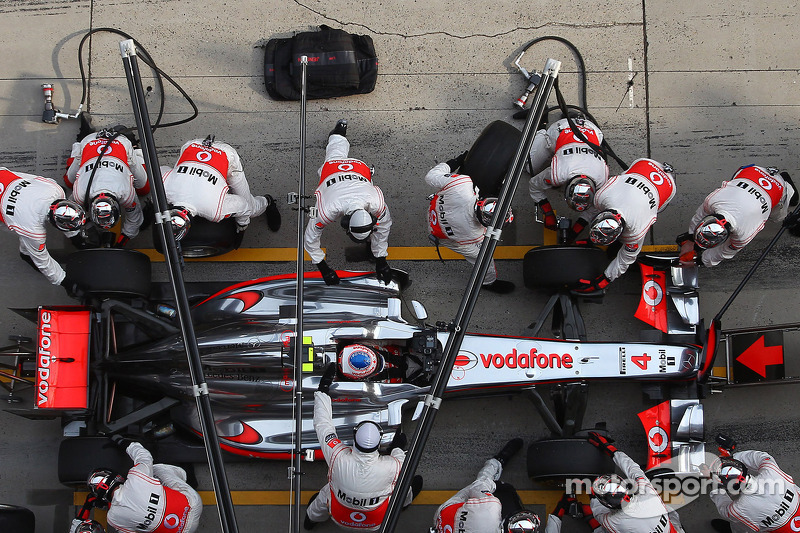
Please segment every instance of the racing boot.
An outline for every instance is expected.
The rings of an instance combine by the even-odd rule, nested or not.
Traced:
[[[266,197],[268,204],[265,211],[268,227],[273,232],[277,232],[281,226],[281,215],[278,209],[276,202],[272,196],[267,194]]]
[[[506,294],[511,292],[516,288],[513,282],[499,279],[490,284],[486,284],[482,285],[482,289],[499,294]]]
[[[336,124],[333,130],[329,133],[329,137],[334,134],[339,135],[346,137],[347,127],[347,119],[339,119]]]
[[[305,530],[310,530],[314,528],[319,522],[312,521],[308,515],[307,510],[304,518],[304,522],[303,526]],[[310,506],[318,496],[320,492],[317,492],[309,499],[308,506]]]
[[[711,519],[711,525],[714,530],[720,533],[731,533],[732,531],[731,524],[727,521],[723,519]]]
[[[523,444],[523,440],[520,438],[516,438],[507,442],[506,445],[493,457],[502,465],[500,466],[505,466],[509,459],[515,455],[521,448]]]

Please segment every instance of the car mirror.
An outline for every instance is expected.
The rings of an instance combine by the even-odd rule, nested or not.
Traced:
[[[413,299],[411,303],[412,304],[413,312],[415,317],[418,321],[423,322],[428,319],[428,315],[426,309],[423,304]]]

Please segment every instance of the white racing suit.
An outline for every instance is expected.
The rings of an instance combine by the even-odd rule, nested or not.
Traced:
[[[562,119],[550,125],[546,130],[537,131],[530,152],[533,176],[529,183],[529,194],[536,203],[547,198],[545,193],[549,189],[565,186],[576,175],[587,175],[594,183],[597,190],[609,179],[609,169],[603,158],[581,140],[575,136],[566,119]],[[581,132],[588,140],[599,146],[603,140],[603,132],[589,120],[576,119],[575,121]],[[591,207],[581,214],[585,220],[590,221],[598,212]]]
[[[64,190],[53,180],[29,174],[10,171],[6,168],[0,166],[0,219],[8,229],[18,234],[20,241],[19,252],[30,257],[38,269],[51,283],[57,285],[61,283],[65,276],[65,271],[49,254],[46,247],[46,223],[51,205],[54,201],[65,198]],[[68,236],[76,235],[78,232],[69,232]]]
[[[452,173],[447,163],[439,163],[426,174],[425,180],[428,185],[439,189],[430,202],[428,221],[430,233],[439,239],[440,244],[464,256],[468,263],[474,265],[482,246],[486,229],[477,218],[475,211],[475,204],[479,197],[478,191],[469,176]],[[493,259],[483,281],[484,285],[493,283],[497,278],[495,263]]]
[[[619,239],[622,246],[616,257],[605,270],[605,274],[609,281],[613,281],[623,274],[636,259],[645,240],[648,231],[657,219],[657,214],[664,209],[674,196],[676,191],[674,177],[665,171],[658,162],[648,159],[637,159],[623,174],[610,178],[603,187],[598,190],[595,196],[595,208],[599,211],[611,209],[616,210],[624,219],[624,229]]]
[[[357,531],[374,531],[378,529],[387,510],[389,498],[393,490],[405,458],[405,451],[395,447],[389,455],[382,455],[377,451],[365,453],[342,443],[338,437],[332,419],[331,399],[327,394],[316,391],[314,401],[314,427],[328,467],[328,482],[319,492],[318,496],[307,509],[307,515],[312,521],[323,522],[329,517],[341,527]],[[410,505],[413,496],[410,490],[403,505]]]
[[[729,181],[723,182],[722,186],[708,195],[699,207],[690,222],[689,231],[692,235],[705,216],[715,214],[723,216],[731,225],[730,237],[724,243],[704,251],[702,255],[703,264],[708,267],[714,266],[726,259],[732,258],[760,232],[769,218],[779,223],[788,215],[789,202],[795,191],[779,174],[772,175],[763,167],[751,165],[740,168]]]
[[[634,488],[635,493],[629,502],[623,502],[622,509],[610,509],[601,504],[595,497],[590,500],[590,504],[593,516],[600,523],[601,527],[595,529],[595,533],[605,532],[610,533],[683,533],[683,529],[676,511],[667,508],[639,465],[622,452],[618,451],[614,455],[613,459],[618,468],[622,471],[627,479],[635,483]]]
[[[107,515],[108,523],[121,533],[192,533],[197,529],[202,509],[202,502],[199,494],[186,483],[186,472],[177,466],[162,464],[153,464],[152,454],[140,444],[135,442],[127,447],[126,451],[135,464],[127,473],[125,482],[114,491]]]
[[[266,196],[252,196],[238,153],[233,147],[226,143],[214,141],[210,147],[204,146],[202,138],[186,142],[182,147],[174,168],[165,173],[163,166],[161,170],[168,202],[173,206],[183,206],[192,214],[216,223],[233,215],[238,225],[242,227],[249,225],[251,217],[255,217],[264,213],[268,205]]]
[[[758,531],[767,532],[794,533],[800,530],[800,490],[791,477],[780,469],[771,455],[760,451],[744,451],[735,453],[733,457],[746,465],[750,473],[750,479],[737,498],[732,499],[722,490],[711,491],[710,496],[721,516],[730,522],[733,533],[741,533]]]
[[[319,170],[320,182],[315,192],[317,215],[309,220],[304,237],[304,248],[316,265],[325,259],[325,253],[321,250],[320,239],[325,227],[345,215],[357,209],[363,209],[370,213],[377,222],[370,237],[371,250],[374,257],[386,257],[388,253],[388,238],[392,222],[389,210],[385,203],[382,191],[372,183],[370,168],[363,162],[357,159],[348,158],[350,145],[346,137],[336,134],[330,135],[326,149],[325,161]]]
[[[462,489],[440,506],[435,514],[434,523],[437,533],[448,533],[452,532],[467,533],[503,533],[502,506],[500,500],[492,494],[496,489],[495,481],[499,479],[502,472],[502,466],[495,458],[487,460],[479,472],[476,480],[468,486]]]
[[[100,160],[100,165],[93,178],[90,192],[85,191],[100,153],[109,140],[91,133],[79,143],[73,144],[65,179],[66,185],[73,189],[72,198],[86,209],[89,217],[89,205],[94,197],[101,193],[111,194],[115,197],[124,213],[121,231],[126,237],[133,238],[137,235],[144,220],[140,203],[136,195],[145,196],[149,193],[149,185],[143,163],[143,158],[140,151],[134,151],[130,141],[123,135],[117,136]]]

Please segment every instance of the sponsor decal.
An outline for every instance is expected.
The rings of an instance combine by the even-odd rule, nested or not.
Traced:
[[[536,348],[531,348],[529,352],[517,352],[516,347],[512,352],[505,355],[500,353],[490,354],[480,354],[480,359],[484,367],[488,369],[491,365],[497,368],[554,368],[573,368],[573,357],[569,354],[560,354],[552,353],[550,354],[538,353]]]
[[[332,449],[336,447],[337,445],[341,444],[341,440],[334,434],[329,435],[325,437],[325,442],[328,447]]]
[[[18,197],[22,190],[31,184],[31,182],[26,180],[21,180],[13,187],[6,198],[7,204],[5,212],[5,216],[13,216],[15,211],[15,205],[18,201]],[[2,194],[4,190],[0,190],[0,194]]]
[[[159,504],[160,496],[155,493],[151,493],[149,501],[152,505],[148,505],[145,510],[146,514],[143,519],[140,523],[136,525],[136,529],[144,531],[150,529],[150,526],[155,519],[158,508],[155,506]]]
[[[345,492],[340,489],[337,489],[337,497],[340,501],[354,506],[363,507],[372,507],[377,505],[380,501],[381,497],[379,496],[360,498],[348,496]],[[354,512],[349,516],[352,520],[361,522],[366,519],[366,515],[360,512]],[[360,515],[360,518],[355,518],[354,515]]]
[[[201,162],[206,162],[210,160],[211,160],[212,156],[208,151],[202,150],[204,151],[199,151],[196,155],[197,160]]]
[[[478,357],[473,353],[465,351],[460,351],[456,358],[454,364],[454,368],[456,367],[462,370],[468,370],[475,367],[478,363]]]
[[[636,252],[639,248],[639,247],[638,243],[628,243],[630,244],[625,244],[625,249],[630,252]]]
[[[172,513],[164,518],[163,522],[163,526],[168,529],[173,529],[177,528],[180,524],[180,519],[177,514]]]
[[[661,426],[653,426],[648,432],[648,445],[653,452],[659,454],[665,451],[669,443],[669,438],[666,431]]]
[[[783,520],[783,518],[790,510],[792,506],[791,502],[797,497],[791,489],[787,489],[785,492],[782,500],[778,507],[769,515],[764,519],[761,522],[762,527],[768,528],[780,525]],[[798,531],[795,528],[796,522],[799,517],[796,516],[791,522],[791,526],[793,530]]]

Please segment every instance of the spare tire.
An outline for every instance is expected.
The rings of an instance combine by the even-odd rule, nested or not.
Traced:
[[[588,246],[577,246],[555,245],[535,248],[526,253],[523,262],[523,276],[525,287],[533,289],[539,288],[556,289],[574,287],[580,279],[594,279],[603,273],[608,263],[607,255],[602,249]]]
[[[238,248],[243,235],[237,233],[237,225],[234,218],[228,218],[216,223],[195,215],[192,219],[191,228],[180,242],[181,249],[184,257],[193,258],[218,256]],[[153,233],[154,248],[163,255],[163,249],[160,236],[158,232],[158,228],[154,228]]]
[[[528,449],[527,462],[528,476],[535,481],[553,481],[562,483],[568,478],[590,479],[601,475],[615,472],[615,464],[611,458],[583,438],[559,438],[549,439],[533,442]]]
[[[506,122],[498,120],[488,125],[473,144],[459,172],[471,177],[475,185],[479,188],[482,197],[492,197],[497,196],[502,187],[504,179],[516,153],[522,136],[521,131]]]
[[[0,504],[0,531],[4,532],[25,533],[35,533],[35,517],[33,512],[26,508],[13,505]]]
[[[67,278],[74,283],[88,295],[97,296],[135,296],[148,297],[151,287],[151,268],[149,256],[137,251],[112,248],[95,249],[81,250],[73,253],[68,257],[65,268]]]
[[[95,468],[107,468],[124,476],[133,465],[132,461],[129,456],[106,437],[102,436],[96,437],[76,437],[63,440],[60,445],[58,460],[58,473],[59,481],[68,486],[81,486],[85,487],[88,476]]]

